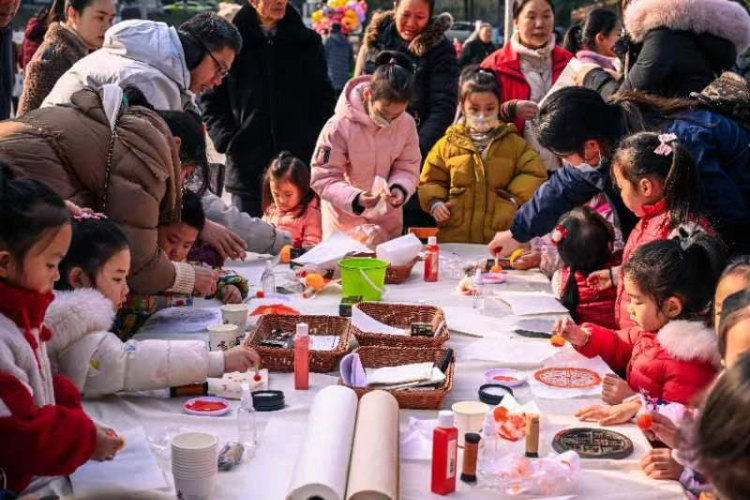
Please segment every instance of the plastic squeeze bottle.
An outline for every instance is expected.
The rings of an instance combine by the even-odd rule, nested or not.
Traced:
[[[306,323],[300,323],[296,325],[296,333],[294,345],[294,368],[295,390],[309,390],[309,363],[310,347],[309,328]]]
[[[431,491],[436,494],[442,495],[446,495],[454,492],[456,488],[457,470],[457,452],[458,432],[454,425],[454,415],[452,411],[439,411],[438,425],[433,434],[432,472],[431,481]]]
[[[425,254],[424,273],[424,280],[427,282],[437,282],[439,273],[439,248],[436,237],[432,236],[428,238],[428,243]]]
[[[252,396],[249,384],[241,384],[241,401],[237,416],[238,433],[239,441],[245,447],[245,456],[253,456],[255,452],[255,448],[257,444],[256,425],[255,413]]]

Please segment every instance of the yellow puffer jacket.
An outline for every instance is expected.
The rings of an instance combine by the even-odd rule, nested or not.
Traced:
[[[537,189],[547,178],[544,167],[539,158],[523,138],[516,134],[514,125],[500,125],[484,156],[476,147],[463,122],[449,128],[445,136],[438,141],[427,157],[422,171],[418,192],[422,208],[429,213],[435,201],[450,202],[451,219],[439,225],[438,240],[442,242],[454,242],[487,244],[497,232],[508,229],[519,206],[529,200]]]

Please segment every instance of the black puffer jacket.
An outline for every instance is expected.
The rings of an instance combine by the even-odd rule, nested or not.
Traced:
[[[627,7],[624,22],[629,41],[627,65],[628,70],[623,79],[619,82],[602,69],[591,70],[584,79],[584,86],[597,91],[606,98],[619,90],[634,90],[652,93],[667,97],[687,97],[692,92],[699,92],[723,72],[733,67],[737,54],[750,44],[750,17],[743,7],[729,0],[636,0]]]
[[[426,157],[433,146],[444,134],[454,119],[458,97],[458,87],[459,67],[454,48],[444,34],[452,26],[452,17],[446,13],[436,16],[422,33],[409,43],[401,39],[396,29],[393,11],[375,13],[367,29],[363,45],[364,57],[362,72],[370,75],[374,70],[374,62],[380,52],[384,50],[400,51],[411,57],[415,64],[415,94],[409,106],[409,112],[414,116],[418,127],[422,157]]]
[[[223,84],[201,98],[200,103],[210,136],[219,152],[227,154],[227,191],[260,201],[261,195],[260,180],[271,159],[282,150],[287,150],[307,163],[312,157],[318,134],[333,112],[335,100],[321,39],[315,32],[305,27],[298,12],[290,5],[283,20],[278,24],[276,35],[268,39],[261,29],[255,9],[247,2],[233,19],[243,38],[243,47]]]

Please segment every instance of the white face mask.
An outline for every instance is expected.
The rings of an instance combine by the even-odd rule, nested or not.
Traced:
[[[498,127],[500,124],[497,113],[486,117],[480,114],[476,115],[468,115],[466,118],[467,127],[473,132],[478,133],[486,133],[491,131]]]

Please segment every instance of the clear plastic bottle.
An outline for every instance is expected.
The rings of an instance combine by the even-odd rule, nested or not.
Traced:
[[[273,264],[270,260],[266,262],[266,268],[261,278],[261,288],[266,298],[276,293],[276,289],[275,276],[273,268]]]
[[[485,306],[484,287],[483,278],[481,270],[477,268],[474,279],[476,289],[476,293],[474,296],[473,305],[473,309],[484,310]]]
[[[243,446],[245,450],[245,458],[254,456],[255,450],[257,446],[256,421],[256,417],[254,408],[252,395],[249,384],[243,384],[241,387],[241,399],[237,417],[238,435],[238,440]]]

